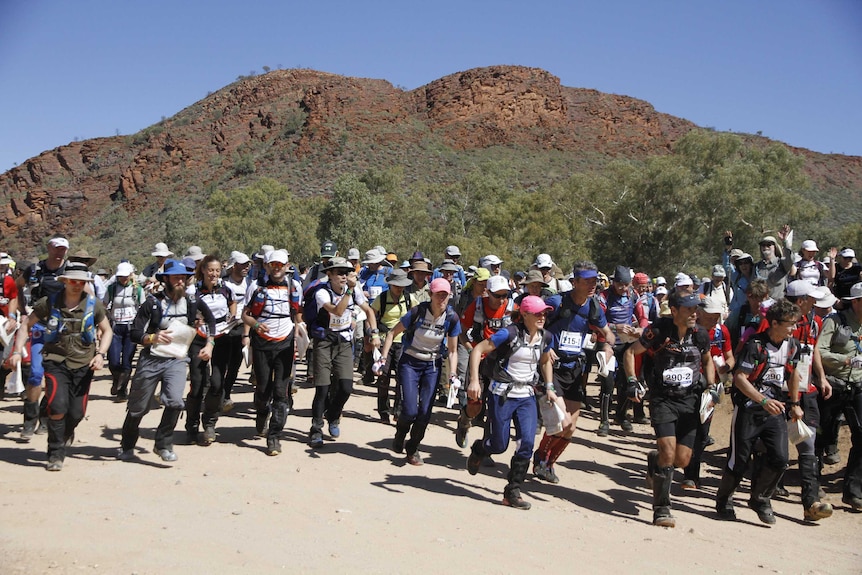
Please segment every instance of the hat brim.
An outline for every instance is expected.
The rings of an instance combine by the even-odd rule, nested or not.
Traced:
[[[85,275],[80,273],[73,272],[67,275],[65,274],[57,277],[58,279],[64,282],[71,280],[76,281],[84,281],[90,283],[94,282],[94,278],[90,277],[89,275]]]
[[[385,259],[385,257],[381,257],[379,258],[375,258],[361,261],[362,266],[363,265],[368,265],[382,263]]]
[[[73,262],[82,263],[88,266],[92,266],[98,259],[97,257],[89,257],[73,256],[67,257],[68,261]]]

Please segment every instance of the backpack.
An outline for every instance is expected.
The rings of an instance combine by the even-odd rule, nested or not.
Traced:
[[[377,325],[381,335],[386,333],[390,328],[386,327],[381,320],[386,311],[387,302],[389,290],[385,290],[378,296],[380,303],[380,309],[376,313]],[[412,299],[406,293],[402,293],[402,298],[406,303],[407,312],[409,312],[412,307]],[[392,306],[398,306],[402,305],[400,300],[397,302],[391,302]]]
[[[136,305],[139,306],[142,304],[145,298],[143,288],[133,280],[130,284],[134,287],[134,300]],[[107,299],[110,303],[114,298],[117,284],[116,282],[108,285],[107,290]]]
[[[485,321],[484,303],[488,298],[481,296],[475,299],[476,304],[471,331],[472,341],[478,343],[485,339],[484,335]],[[506,308],[510,313],[500,318],[495,318],[490,321],[499,321],[503,324],[497,328],[502,330],[512,324],[511,314],[514,307],[514,299],[510,296],[507,300]]]
[[[406,350],[412,342],[417,327],[420,322],[425,316],[430,309],[430,302],[421,302],[410,312],[414,313],[408,326],[405,330],[402,339],[403,349]],[[459,318],[452,308],[447,305],[445,313],[445,319],[443,329],[444,333],[444,337],[441,343],[440,357],[444,358],[448,357],[448,348],[446,344],[448,333],[452,325],[458,322]]]
[[[316,293],[322,289],[326,289],[330,293],[330,298],[335,299],[335,294],[332,290],[328,281],[322,281],[315,279],[309,285],[303,293],[303,298],[304,302],[302,310],[302,318],[306,325],[309,336],[316,339],[326,339],[329,323],[329,312],[322,308],[319,308],[316,299]]]
[[[754,341],[757,346],[757,357],[754,370],[749,374],[748,378],[752,385],[759,390],[769,364],[769,357],[766,347],[760,338],[753,338],[748,341]],[[798,341],[794,338],[790,338],[787,355],[789,361],[785,366],[785,376],[794,369],[792,361],[797,352]],[[740,405],[740,403],[749,404],[760,407],[758,404],[755,404],[746,396],[734,386],[732,398],[734,405]]]
[[[506,370],[510,357],[525,345],[524,336],[526,329],[520,324],[514,324],[503,328],[510,333],[517,330],[517,336],[512,340],[507,340],[507,343],[496,348],[482,359],[479,368],[481,377],[489,381],[493,379],[498,382],[507,384],[514,382]],[[540,329],[541,339],[540,349],[550,346],[552,342],[552,334],[546,330]],[[537,370],[533,377],[533,385],[538,381],[539,375]]]
[[[561,303],[552,317],[548,318],[547,325],[552,325],[559,320],[564,320],[568,322],[576,312],[574,303],[568,294],[563,294]],[[589,304],[589,308],[587,316],[588,325],[594,325],[598,323],[602,313],[602,308],[598,295],[594,295],[588,299]]]
[[[56,299],[63,291],[48,295],[48,315],[45,322],[46,326],[43,336],[44,343],[56,343],[60,338],[61,333],[64,333],[63,324],[63,318],[60,308],[56,306]],[[96,333],[94,315],[96,300],[95,296],[87,294],[83,320],[82,319],[80,332],[82,343],[85,345],[93,344],[96,340]]]
[[[30,292],[30,306],[34,305],[42,297],[50,295],[55,295],[62,290],[62,284],[57,278],[65,272],[65,261],[60,267],[53,271],[48,271],[46,265],[46,260],[40,260],[33,268],[33,273],[29,276]],[[52,286],[43,285],[45,280],[51,280]]]

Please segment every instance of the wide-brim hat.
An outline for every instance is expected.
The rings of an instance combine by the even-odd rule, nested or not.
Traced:
[[[393,269],[385,280],[391,286],[402,287],[406,287],[412,284],[412,280],[408,277],[406,272],[401,269]]]
[[[375,249],[366,251],[364,259],[361,262],[362,265],[368,265],[381,263],[386,257],[384,253],[380,253]],[[357,257],[358,259],[358,252]]]
[[[85,264],[80,262],[68,262],[65,267],[64,273],[58,277],[61,281],[74,280],[89,282],[93,282],[94,280]]]
[[[3,252],[4,253],[0,253],[0,265],[11,265],[15,263],[14,261],[7,253]]]
[[[201,247],[194,245],[188,248],[187,252],[185,257],[191,258],[195,261],[199,261],[205,258],[207,254],[204,254]]]
[[[412,265],[410,269],[410,273],[417,272],[421,272],[432,273],[431,267],[428,263],[423,260],[412,261]]]
[[[355,270],[354,265],[344,258],[340,257],[332,257],[323,269],[326,272],[339,269]]]
[[[72,255],[68,257],[68,261],[73,262],[84,263],[87,267],[92,266],[96,262],[98,258],[94,256],[90,256],[87,250],[83,249],[79,250]]]
[[[155,257],[169,257],[175,254],[171,251],[170,251],[165,243],[160,242],[155,245],[155,248],[151,255]]]
[[[862,281],[853,285],[850,290],[850,295],[841,298],[847,300],[853,300],[862,298]]]
[[[775,247],[775,253],[777,257],[781,258],[783,254],[781,245],[774,236],[765,236],[759,241],[759,245],[767,244],[768,243],[772,243]]]
[[[536,270],[529,270],[526,275],[524,279],[521,283],[524,285],[526,285],[534,283],[538,283],[542,285],[542,287],[548,287],[548,283],[544,279],[543,275],[540,271]]]
[[[194,272],[189,270],[183,263],[174,259],[169,259],[165,261],[164,267],[162,272],[156,274],[156,279],[159,281],[165,281],[166,276],[175,275],[191,276]]]
[[[451,260],[448,259],[443,261],[442,265],[439,267],[439,271],[447,271],[458,272],[461,268]]]

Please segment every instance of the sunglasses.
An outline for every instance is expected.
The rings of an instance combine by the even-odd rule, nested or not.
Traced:
[[[66,284],[77,285],[83,285],[87,283],[87,282],[83,280],[69,279],[65,281],[68,283]]]
[[[530,315],[535,317],[539,319],[544,319],[547,317],[548,313],[545,311],[541,312],[535,313],[525,312],[523,312],[527,315]]]
[[[268,265],[274,269],[281,269],[285,267],[285,264],[278,262],[272,262],[268,264]]]
[[[491,292],[493,293],[488,294],[497,299],[504,299],[508,297],[510,293],[506,292],[505,292],[501,294]]]

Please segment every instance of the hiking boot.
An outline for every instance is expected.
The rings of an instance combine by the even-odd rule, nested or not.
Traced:
[[[39,423],[38,427],[34,430],[36,435],[43,435],[48,433],[48,417],[40,417],[38,421]]]
[[[186,445],[196,445],[198,442],[199,431],[195,430],[186,430]]]
[[[680,485],[681,489],[686,490],[698,490],[699,488],[698,484],[694,480],[688,479],[684,479]]]
[[[223,413],[227,413],[231,411],[234,407],[235,404],[234,404],[233,400],[229,399],[225,399],[223,403],[222,402],[221,411]]]
[[[202,439],[202,445],[207,446],[211,445],[216,439],[216,434],[215,430],[214,425],[206,425],[204,431]]]
[[[760,521],[769,525],[774,525],[776,522],[776,518],[770,504],[763,504],[756,502],[749,501],[749,507],[756,512]]]
[[[653,524],[655,526],[670,528],[675,528],[675,518],[671,515],[669,511],[665,510],[661,510],[654,513]]]
[[[273,436],[267,438],[267,445],[266,452],[268,456],[276,456],[282,453],[282,448],[278,437]]]
[[[329,434],[331,438],[336,439],[340,437],[340,421],[336,420],[336,421],[329,422],[328,428]]]
[[[559,484],[559,479],[553,470],[553,466],[548,466],[546,462],[540,461],[533,464],[533,475],[538,479],[554,484]]]
[[[824,456],[822,460],[824,464],[831,465],[836,465],[840,463],[840,456],[838,452],[828,453]]]
[[[406,458],[406,462],[411,465],[416,466],[420,466],[424,464],[421,457],[417,452],[412,454],[408,454]]]
[[[318,432],[313,432],[309,434],[309,446],[314,449],[323,447],[324,443],[322,433]]]
[[[468,457],[466,465],[468,472],[472,475],[476,475],[480,468],[484,453],[484,449],[482,445],[482,440],[476,440],[473,444],[470,455]]]
[[[622,431],[627,432],[631,432],[633,429],[632,423],[628,419],[624,417],[625,418],[617,419],[616,418],[615,423],[621,427]]]
[[[264,412],[258,413],[255,415],[256,437],[265,437],[267,434],[267,423],[269,416],[269,412],[268,411]]]
[[[163,448],[161,449],[154,449],[154,451],[163,461],[168,462],[175,462],[178,458],[176,453],[170,448]]]
[[[113,400],[116,403],[121,403],[127,401],[128,397],[128,391],[124,388],[120,388]]]
[[[810,521],[817,521],[821,519],[831,517],[833,510],[832,506],[828,503],[816,502],[804,511],[804,519]]]
[[[49,460],[46,466],[46,470],[54,472],[62,470],[64,462],[62,458],[53,457],[49,459]]]
[[[484,467],[492,468],[496,466],[496,462],[493,460],[491,456],[486,454],[482,459],[481,465]]]
[[[645,425],[650,423],[650,419],[648,417],[644,416],[634,417],[634,423]]]
[[[131,461],[138,458],[137,457],[133,449],[129,449],[125,450],[121,449],[117,451],[116,459],[122,461]]]
[[[842,498],[842,502],[850,507],[852,511],[857,512],[862,512],[862,498],[854,497],[845,494]]]
[[[36,431],[38,423],[38,418],[33,420],[29,420],[24,422],[23,427],[21,433],[21,439],[25,441],[30,441],[33,437]]]
[[[773,498],[778,497],[789,497],[790,493],[789,492],[784,486],[780,485],[775,488],[773,495]]]
[[[529,510],[532,505],[521,497],[520,488],[518,487],[508,488],[504,492],[504,497],[501,504],[520,510]]]
[[[658,468],[658,450],[651,450],[647,455],[647,469],[645,481],[648,489],[652,489],[654,484],[653,476]]]
[[[456,427],[455,432],[455,440],[458,447],[463,448],[467,448],[468,438],[469,426],[465,426],[461,425],[460,420]]]
[[[610,429],[610,425],[608,421],[602,421],[599,426],[596,432],[597,436],[602,437],[608,437]]]

